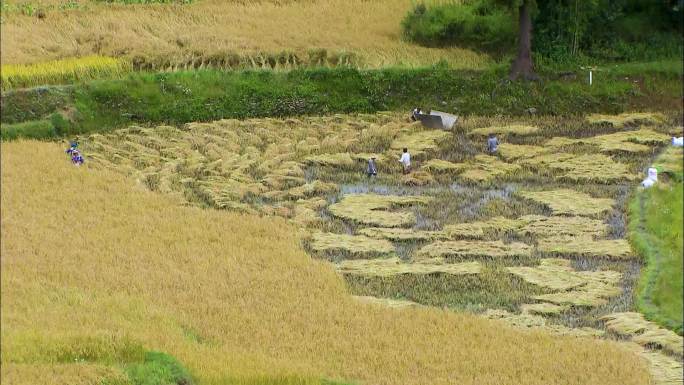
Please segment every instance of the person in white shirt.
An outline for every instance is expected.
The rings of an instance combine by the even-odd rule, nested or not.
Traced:
[[[409,173],[411,168],[410,155],[407,148],[403,148],[403,152],[399,161],[403,166],[403,171],[404,175]]]

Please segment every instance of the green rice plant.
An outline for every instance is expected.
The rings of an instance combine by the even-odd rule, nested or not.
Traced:
[[[365,260],[358,259],[352,260],[345,260],[336,265],[336,269],[343,274],[348,274],[379,277],[388,277],[397,275],[410,274],[424,275],[440,273],[452,275],[468,275],[480,273],[481,265],[477,262],[449,263],[433,263],[429,261],[425,263],[405,263],[395,256],[394,258],[371,259]]]
[[[126,59],[98,56],[88,56],[86,57],[58,60],[32,64],[3,64],[1,74],[3,91],[11,89],[32,87],[49,84],[60,84],[85,81],[93,79],[119,77],[132,70],[130,63]]]
[[[428,258],[445,257],[468,258],[478,257],[491,258],[518,257],[529,257],[532,252],[532,247],[520,242],[505,243],[501,241],[478,241],[458,240],[456,241],[437,241],[427,245],[418,250],[416,256],[416,260]]]
[[[415,224],[415,215],[411,212],[402,211],[398,212],[388,210],[397,207],[415,205],[423,205],[429,203],[432,198],[417,196],[389,196],[370,194],[359,194],[355,195],[346,195],[340,202],[330,205],[328,209],[330,213],[337,217],[366,225],[388,227],[403,227]]]
[[[523,197],[543,204],[550,207],[554,215],[573,215],[590,216],[595,217],[603,214],[611,209],[615,203],[614,199],[602,198],[595,198],[588,194],[568,189],[557,189],[559,190],[535,191],[520,191],[516,193]]]
[[[643,314],[634,312],[623,312],[621,313],[614,313],[601,317],[601,320],[605,322],[606,328],[610,331],[619,335],[630,337],[635,342],[643,346],[659,346],[664,350],[677,355],[681,357],[684,353],[684,341],[682,337],[674,332],[660,327],[655,323],[648,321],[644,318]]]
[[[572,236],[557,236],[540,239],[538,245],[538,250],[542,253],[550,255],[560,255],[578,257],[603,257],[611,259],[633,259],[637,258],[628,241],[624,239],[605,239],[595,240],[586,235]]]

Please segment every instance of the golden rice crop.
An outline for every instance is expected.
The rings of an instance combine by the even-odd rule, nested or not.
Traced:
[[[401,227],[413,225],[416,219],[414,213],[407,211],[387,211],[393,208],[404,206],[427,204],[431,199],[430,197],[412,196],[396,196],[369,194],[359,194],[357,195],[347,195],[339,202],[331,205],[328,209],[334,216],[367,225],[387,227]]]
[[[1,70],[2,90],[17,88],[22,88],[48,84],[59,84],[108,77],[118,77],[130,71],[131,67],[129,61],[119,58],[96,56],[83,57],[66,59],[30,64],[3,64]]]
[[[402,39],[400,22],[413,5],[411,0],[386,0],[369,2],[361,0],[303,1],[236,1],[206,0],[183,6],[167,5],[137,5],[129,6],[89,3],[87,8],[67,11],[49,11],[43,20],[17,14],[4,14],[1,29],[3,37],[2,64],[22,64],[95,54],[114,57],[124,56],[147,68],[158,70],[214,67],[231,68],[237,66],[285,68],[300,65],[348,65],[366,67],[431,65],[443,59],[457,68],[481,68],[492,62],[488,55],[457,47],[427,48],[408,43]]]
[[[503,243],[502,241],[475,241],[459,240],[457,241],[436,241],[421,248],[417,254],[418,259],[424,258],[445,257],[456,257],[460,258],[477,257],[489,257],[493,258],[514,257],[521,257],[530,256],[532,251],[532,247],[520,242]]]
[[[355,236],[353,235],[329,233],[314,233],[311,237],[310,246],[312,250],[319,252],[341,252],[355,256],[380,256],[394,253],[395,249],[391,242],[381,239],[375,239],[360,235]]]
[[[412,263],[405,263],[395,256],[394,258],[344,260],[335,266],[340,273],[378,277],[388,277],[396,275],[409,274],[415,275],[440,273],[454,275],[462,275],[479,274],[481,269],[481,264],[477,262],[447,263],[443,260],[439,259],[435,259],[423,260]]]
[[[591,234],[587,234],[576,236],[562,236],[560,235],[539,240],[538,249],[541,253],[571,256],[600,257],[606,257],[612,259],[630,259],[637,258],[630,245],[626,239],[592,239]]]
[[[488,318],[502,321],[507,324],[520,329],[540,329],[553,334],[576,337],[593,338],[599,337],[604,334],[601,330],[586,327],[578,328],[571,328],[561,325],[547,323],[543,317],[527,313],[513,314],[505,310],[496,310],[490,309],[483,314]]]
[[[56,372],[63,364],[69,373],[78,373],[80,363],[54,362],[57,353],[92,347],[101,358],[113,355],[127,342],[173,355],[195,375],[198,384],[249,383],[258,378],[273,379],[299,377],[308,384],[321,377],[352,380],[368,384],[473,384],[490,383],[638,385],[649,383],[648,371],[641,359],[610,341],[580,341],[534,332],[522,333],[474,316],[424,308],[394,310],[359,304],[348,295],[344,284],[328,263],[312,260],[301,249],[296,231],[280,218],[264,218],[221,211],[179,206],[161,195],[139,189],[121,175],[87,166],[73,167],[64,157],[63,148],[56,144],[21,141],[1,144],[1,255],[2,373],[4,381],[12,374],[15,383],[26,383],[37,376]],[[52,374],[40,380],[43,384],[52,381]],[[47,370],[29,365],[47,365]]]

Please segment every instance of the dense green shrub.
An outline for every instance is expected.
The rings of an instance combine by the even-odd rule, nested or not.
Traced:
[[[4,141],[9,140],[14,140],[20,138],[41,139],[45,139],[54,137],[58,134],[49,120],[38,120],[36,121],[30,121],[12,124],[0,124],[0,139]]]
[[[464,5],[452,4],[443,4],[427,7],[421,3],[417,4],[412,11],[404,19],[402,23],[405,39],[424,45],[431,46],[457,45],[489,50],[497,50],[506,45],[510,45],[515,39],[515,24],[513,19],[506,9],[497,6],[490,1],[483,0]]]

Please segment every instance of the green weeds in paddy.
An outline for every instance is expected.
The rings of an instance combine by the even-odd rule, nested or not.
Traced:
[[[544,293],[543,289],[527,283],[508,274],[503,267],[495,263],[485,263],[481,274],[454,277],[446,274],[416,275],[404,275],[384,278],[376,277],[365,277],[350,275],[344,275],[351,291],[357,295],[367,295],[381,297],[405,299],[426,305],[478,312],[491,308],[501,308],[516,312],[518,306],[529,301],[531,296]]]

